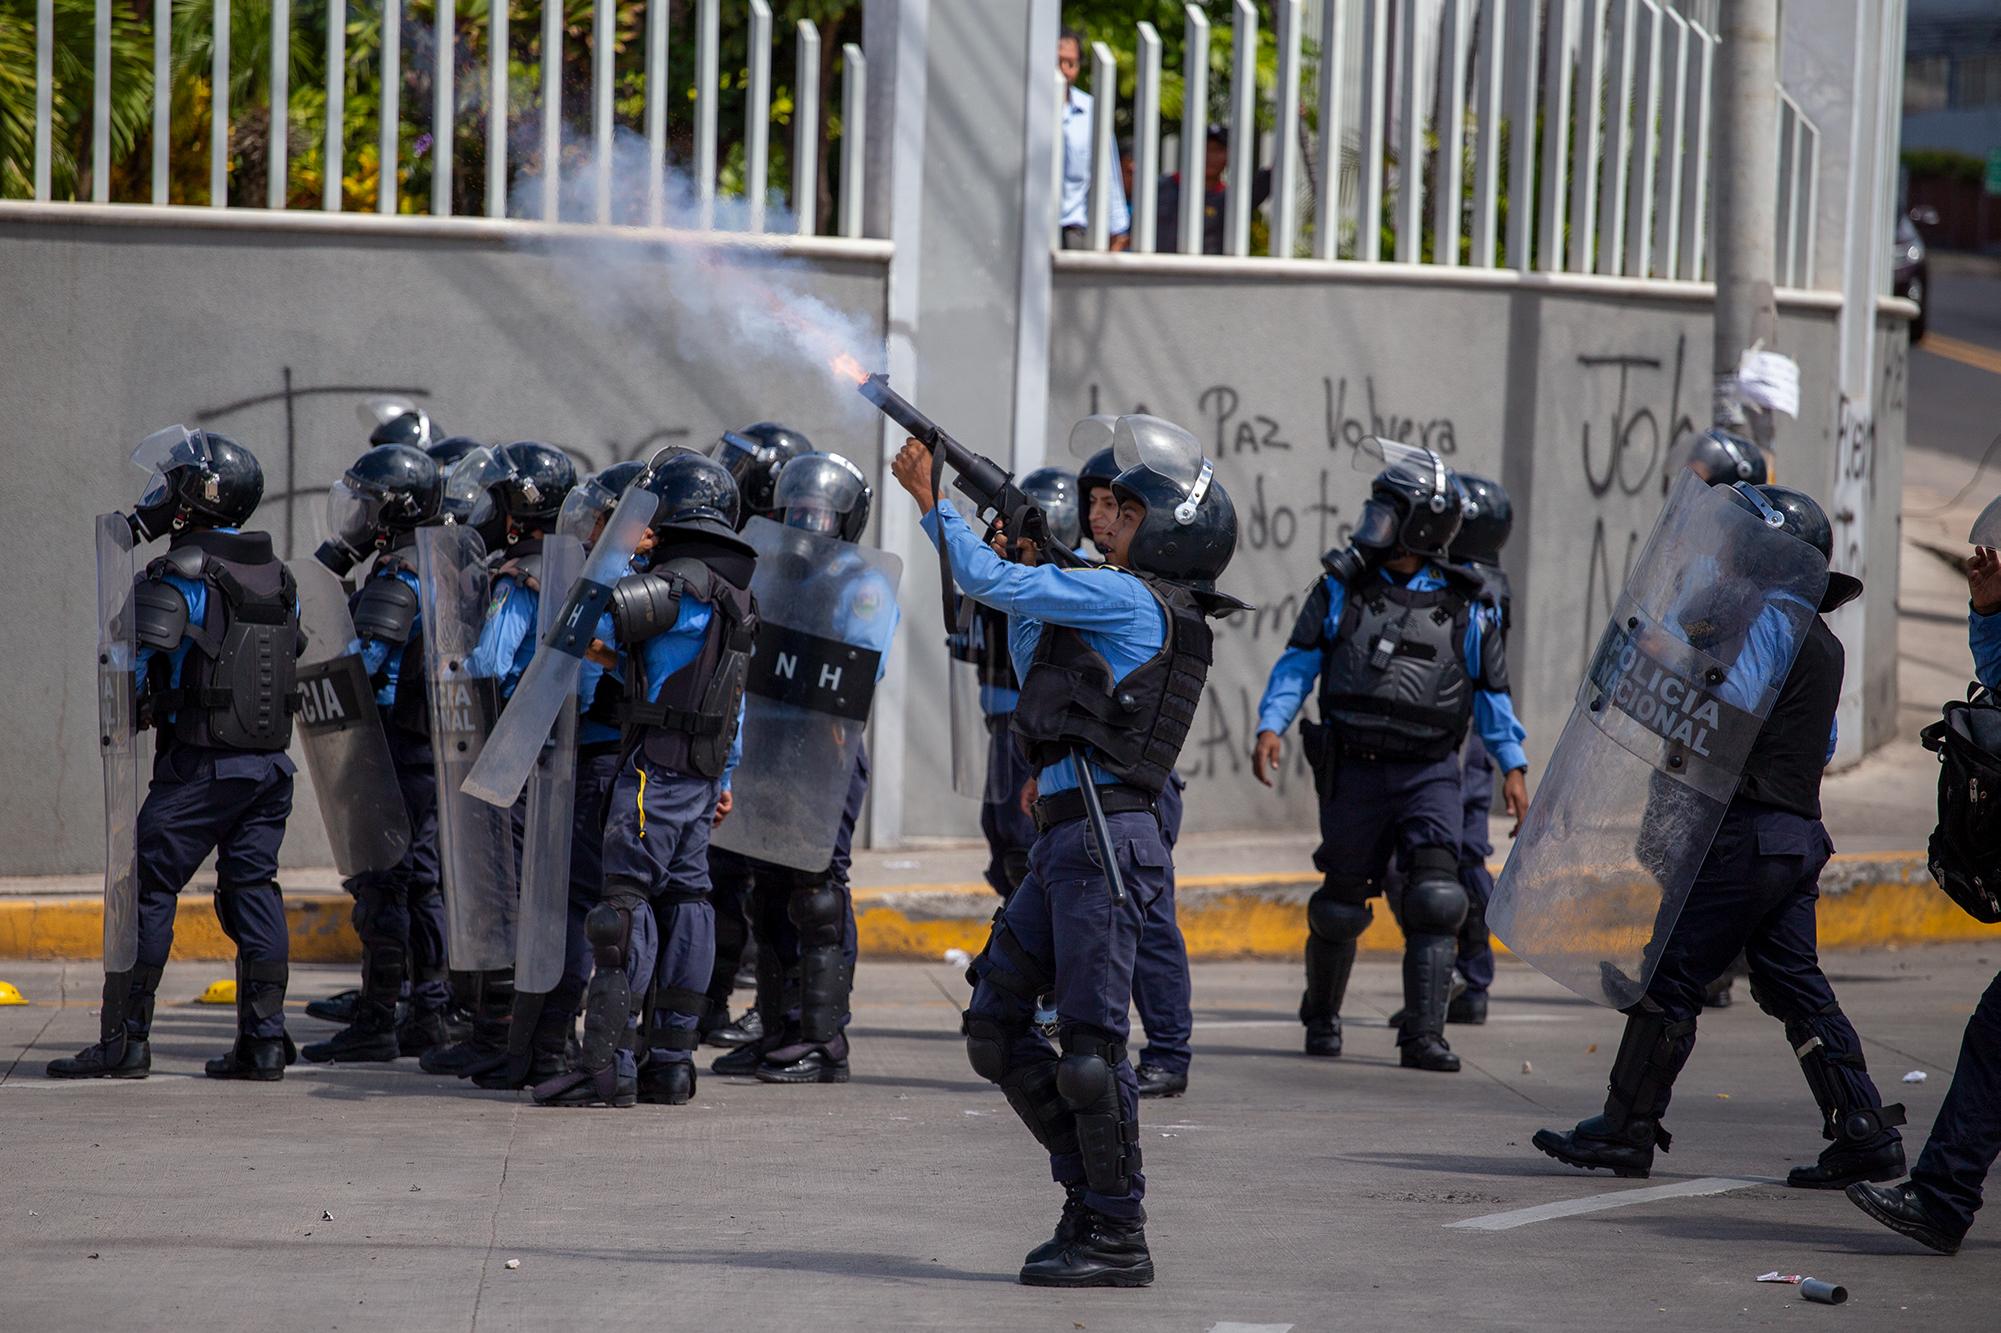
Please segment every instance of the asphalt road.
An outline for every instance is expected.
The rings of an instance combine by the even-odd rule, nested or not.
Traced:
[[[1991,1329],[2001,1218],[1986,1219],[1957,1258],[1937,1257],[1874,1225],[1838,1195],[1788,1190],[1775,1181],[1821,1148],[1817,1114],[1777,1025],[1746,1002],[1709,1016],[1668,1118],[1676,1146],[1649,1182],[1563,1169],[1527,1146],[1539,1125],[1566,1125],[1598,1108],[1621,1021],[1507,961],[1490,1024],[1451,1032],[1469,1067],[1456,1077],[1399,1070],[1383,1015],[1397,1002],[1396,966],[1365,961],[1350,1000],[1349,1056],[1329,1063],[1298,1056],[1297,968],[1281,964],[1198,965],[1195,1084],[1187,1098],[1144,1106],[1142,1131],[1158,1282],[1148,1291],[1047,1292],[1015,1285],[1019,1257],[1048,1232],[1060,1200],[1027,1133],[966,1065],[956,1026],[964,982],[946,965],[866,964],[861,971],[852,1084],[788,1089],[705,1077],[691,1107],[559,1112],[394,1066],[300,1067],[280,1085],[223,1085],[199,1077],[200,1061],[226,1045],[232,1014],[186,1004],[218,969],[170,967],[150,1081],[83,1085],[45,1080],[39,1066],[94,1037],[95,965],[0,964],[35,1003],[0,1012],[0,1329],[520,1328],[1209,1330],[1362,1328],[1681,1329],[1733,1326]],[[1945,1087],[1965,1014],[2001,958],[2001,942],[1838,956],[1830,968],[1880,1081],[1910,1105],[1913,1141],[1922,1139]],[[1844,1311],[1805,1305],[1793,1287],[1753,1281],[1773,1269],[1843,1283],[1852,1294]],[[352,983],[349,969],[299,968],[296,996]],[[1551,1218],[1545,1204],[1595,1209]],[[325,1026],[294,1016],[301,1036]]]
[[[1929,348],[1921,341],[1910,356],[1907,432],[1909,447],[1977,461],[1993,447],[1995,455],[1980,483],[1990,492],[2001,491],[2001,447],[1993,444],[2001,435],[2001,373],[1971,365],[1940,353],[1941,340]],[[1936,255],[1931,276],[1929,332],[1991,350],[2001,363],[2001,262]]]

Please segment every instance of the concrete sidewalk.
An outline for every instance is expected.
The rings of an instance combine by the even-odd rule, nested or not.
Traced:
[[[1777,1024],[1747,1003],[1709,1015],[1668,1119],[1676,1143],[1648,1182],[1571,1172],[1528,1147],[1536,1127],[1569,1124],[1599,1106],[1621,1020],[1504,961],[1490,1024],[1449,1033],[1468,1067],[1455,1077],[1400,1070],[1382,1016],[1399,1001],[1397,967],[1365,960],[1351,990],[1348,1056],[1315,1062],[1298,1055],[1296,966],[1242,963],[1197,966],[1194,1085],[1186,1099],[1144,1104],[1141,1121],[1158,1283],[1144,1292],[1048,1293],[1013,1283],[1022,1253],[1047,1235],[1060,1199],[1028,1134],[967,1065],[957,1027],[965,983],[945,965],[871,964],[860,969],[852,1084],[789,1089],[703,1076],[694,1105],[562,1113],[395,1066],[296,1067],[281,1085],[223,1085],[199,1077],[200,1062],[228,1043],[232,1013],[187,1005],[214,969],[175,964],[166,976],[150,1081],[83,1085],[43,1079],[40,1064],[94,1038],[95,965],[25,964],[12,969],[36,1003],[0,1010],[0,1152],[8,1187],[0,1218],[0,1329],[522,1328],[1206,1330],[1221,1327],[1584,1330],[1798,1325],[1965,1330],[1993,1328],[1992,1278],[2001,1268],[2001,1218],[1983,1218],[1960,1257],[1945,1260],[1879,1228],[1837,1195],[1787,1190],[1774,1181],[1820,1151],[1819,1118]],[[2001,948],[1952,945],[1842,955],[1832,976],[1888,1098],[1909,1103],[1913,1153],[1944,1094],[1965,1016],[2001,958]],[[1752,1280],[1771,1269],[1845,1283],[1852,1299],[1842,1312],[1803,1306],[1796,1289]],[[352,982],[347,970],[299,967],[292,990],[302,999]],[[293,1011],[292,1027],[305,1039],[331,1030]],[[1553,1204],[1600,1210],[1537,1221]]]

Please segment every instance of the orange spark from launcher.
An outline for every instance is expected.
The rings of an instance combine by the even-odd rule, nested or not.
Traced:
[[[859,385],[866,381],[868,374],[853,356],[844,352],[833,357],[829,364],[833,371]]]

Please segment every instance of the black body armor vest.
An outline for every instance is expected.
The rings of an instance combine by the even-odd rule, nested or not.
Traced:
[[[635,742],[649,763],[711,779],[723,776],[733,742],[758,624],[754,600],[747,586],[735,584],[700,559],[683,557],[670,560],[651,572],[680,582],[680,597],[705,602],[714,610],[703,643],[689,664],[666,679],[653,702],[642,702],[655,683],[646,679],[641,642],[624,644],[628,659],[628,679],[640,685],[621,705],[621,727],[627,747]]]
[[[273,552],[268,533],[197,530],[174,537],[168,552],[149,564],[145,578],[158,580],[170,573],[207,585],[205,624],[189,624],[185,633],[193,648],[184,659],[179,686],[150,691],[156,716],[173,713],[172,734],[176,740],[195,745],[258,752],[287,749],[298,699],[294,676],[301,645],[294,578]],[[164,676],[167,665],[164,654],[155,659],[154,670]]]
[[[1740,796],[1815,820],[1821,818],[1820,789],[1845,668],[1843,645],[1818,615],[1813,620],[1771,712],[1754,740],[1739,787]]]
[[[1465,669],[1462,648],[1478,588],[1454,570],[1445,588],[1421,592],[1371,576],[1358,587],[1350,584],[1336,635],[1323,643],[1326,597],[1311,598],[1292,639],[1295,646],[1317,601],[1319,612],[1307,643],[1319,643],[1322,654],[1318,702],[1323,722],[1335,722],[1342,751],[1364,757],[1398,760],[1436,760],[1457,752],[1470,725],[1475,685]]]
[[[1045,624],[1031,668],[1023,680],[1012,727],[1027,757],[1037,770],[1067,759],[1075,747],[1084,746],[1088,760],[1111,772],[1121,782],[1157,795],[1166,783],[1190,730],[1212,660],[1212,632],[1195,597],[1180,585],[1132,573],[1141,580],[1166,615],[1167,636],[1157,653],[1116,683],[1106,658],[1090,648],[1077,629]]]

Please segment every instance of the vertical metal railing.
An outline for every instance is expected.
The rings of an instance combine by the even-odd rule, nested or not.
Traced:
[[[92,201],[101,204],[109,201],[110,149],[111,32],[111,0],[94,0],[92,153]],[[285,0],[275,0],[281,6]]]
[[[541,218],[546,221],[560,221],[562,106],[561,70],[563,42],[563,16],[561,0],[543,0],[543,19],[541,45],[542,106]]]
[[[1663,279],[1679,276],[1679,249],[1681,241],[1681,198],[1685,152],[1688,65],[1691,37],[1688,22],[1671,7],[1664,14],[1659,123],[1662,136],[1657,157],[1655,252],[1652,259],[1652,272]]]
[[[433,93],[431,136],[432,179],[431,210],[435,216],[451,215],[456,140],[455,135],[455,85],[456,17],[455,0],[436,0],[434,40]]]
[[[667,77],[669,45],[669,15],[665,4],[651,2],[648,6],[645,69],[647,93],[645,116],[647,151],[647,221],[650,226],[661,226],[665,220],[666,188],[665,183],[667,94],[664,85]],[[817,63],[813,73],[817,81]],[[812,106],[817,110],[817,96]],[[817,51],[817,33],[814,44]]]
[[[795,115],[793,153],[793,206],[797,235],[811,235],[815,232],[818,187],[817,166],[820,38],[817,27],[811,20],[801,19],[797,25],[795,70]],[[662,99],[652,99],[649,103],[649,116],[652,112],[652,103]]]
[[[329,0],[327,26],[326,87],[326,123],[323,171],[322,209],[328,212],[341,212],[344,200],[344,123],[347,68],[346,45],[346,0]],[[164,115],[163,111],[156,123],[156,134],[164,136]]]
[[[1424,43],[1420,40],[1418,26],[1421,0],[1400,0],[1399,80],[1401,96],[1399,109],[1398,180],[1395,215],[1395,261],[1414,264],[1421,259],[1421,245],[1425,150],[1424,121],[1426,67],[1420,56]]]
[[[1209,83],[1208,72],[1209,24],[1205,14],[1192,3],[1185,6],[1184,64],[1184,99],[1181,135],[1181,180],[1177,221],[1178,247],[1181,254],[1201,254],[1204,247],[1204,200],[1206,192],[1206,111]]]
[[[1539,13],[1535,0],[1515,0],[1512,23],[1508,30],[1507,48],[1515,57],[1507,62],[1514,70],[1514,96],[1509,99],[1509,214],[1506,257],[1508,266],[1526,274],[1534,267],[1533,249],[1536,113],[1541,97],[1537,74],[1541,67],[1536,59]]]
[[[1607,39],[1611,48],[1605,97],[1605,138],[1602,162],[1593,169],[1599,184],[1599,206],[1595,264],[1577,265],[1578,270],[1610,275],[1619,272],[1623,260],[1626,214],[1625,174],[1632,150],[1634,127],[1629,108],[1635,75],[1635,0],[1610,0],[1611,10]]]
[[[153,0],[153,110],[151,136],[151,202],[156,205],[168,204],[170,196],[170,166],[169,161],[171,102],[170,54],[172,0]],[[340,0],[332,0],[337,8]]]
[[[1691,45],[1686,99],[1687,105],[1683,145],[1683,204],[1680,222],[1682,267],[1678,276],[1687,280],[1700,280],[1705,276],[1709,219],[1708,215],[1709,147],[1716,38],[1712,34],[1691,20]]]
[[[1486,0],[1480,11],[1477,36],[1479,43],[1474,100],[1476,131],[1471,189],[1473,206],[1470,236],[1470,264],[1478,268],[1495,266],[1499,205],[1499,165],[1506,66],[1507,0]]]
[[[1663,15],[1655,0],[1640,0],[1635,19],[1635,80],[1633,94],[1633,129],[1625,211],[1627,224],[1624,238],[1625,276],[1643,278],[1649,275],[1655,220],[1656,165],[1659,152],[1659,119],[1661,100]]]
[[[750,0],[751,23],[748,48],[749,68],[746,107],[746,171],[744,191],[748,206],[747,227],[752,232],[764,232],[769,173],[768,160],[771,37],[772,17],[767,0]]]
[[[1249,253],[1251,204],[1256,168],[1256,130],[1255,117],[1258,17],[1251,0],[1234,0],[1232,22],[1232,64],[1224,234],[1224,253],[1239,257]]]
[[[1436,135],[1438,142],[1437,188],[1433,214],[1433,262],[1452,267],[1460,263],[1459,244],[1464,196],[1464,139],[1466,108],[1466,50],[1472,0],[1446,0],[1440,35],[1442,56]]]
[[[485,213],[490,218],[505,218],[508,213],[508,123],[510,99],[509,92],[509,5],[503,1],[489,4],[488,96],[486,150]]]
[[[229,157],[230,0],[213,0],[212,17],[210,207],[227,207],[227,181]]]
[[[616,20],[616,0],[594,0],[592,65],[593,75],[592,115],[593,137],[593,220],[600,225],[610,224],[612,215],[614,129],[613,81],[614,35]]]
[[[1371,263],[1381,258],[1381,229],[1386,123],[1389,0],[1362,0],[1363,15],[1358,178],[1355,259]]]
[[[1162,42],[1153,24],[1142,20],[1138,25],[1138,69],[1134,107],[1134,188],[1131,200],[1131,249],[1139,253],[1151,253],[1156,249],[1159,163],[1160,159],[1160,93]]]
[[[401,52],[402,0],[384,0],[380,75],[381,107],[378,142],[378,214],[391,215],[398,211],[398,165],[400,138],[402,67]]]
[[[1117,86],[1115,57],[1104,42],[1092,42],[1090,47],[1093,92],[1091,129],[1092,167],[1087,215],[1087,236],[1090,249],[1103,250],[1109,245],[1113,177],[1111,167],[1113,157]]]
[[[1591,272],[1600,201],[1600,163],[1601,135],[1608,129],[1603,122],[1609,119],[1620,139],[1616,148],[1607,142],[1603,156],[1606,170],[1615,174],[1615,186],[1605,194],[1617,196],[1616,175],[1624,161],[1623,116],[1604,116],[1605,107],[1623,108],[1625,94],[1615,69],[1608,88],[1608,0],[1575,0],[1583,6],[1577,18],[1580,34],[1576,66],[1574,156],[1570,162],[1569,233],[1569,270],[1576,272]],[[1609,0],[1610,5],[1630,13],[1631,0]],[[1630,77],[1630,56],[1625,55],[1625,70]]]
[[[697,14],[696,55],[697,74],[695,152],[697,227],[706,231],[714,225],[717,157],[717,133],[719,88],[719,0],[699,0]]]
[[[1339,204],[1343,157],[1342,124],[1347,15],[1353,0],[1323,0],[1318,98],[1319,134],[1317,144],[1318,175],[1315,201],[1314,258],[1331,261],[1338,256],[1340,240]]]
[[[1269,253],[1276,257],[1291,257],[1295,248],[1300,200],[1299,180],[1300,166],[1296,131],[1299,123],[1303,0],[1274,0],[1278,62],[1274,128],[1275,160],[1273,170]]]
[[[36,40],[36,90],[33,179],[34,200],[45,202],[51,197],[51,152],[53,76],[53,0],[38,0]]]
[[[272,10],[268,109],[269,131],[266,206],[274,211],[286,208],[289,173],[288,123],[289,115],[290,18],[289,0],[272,0]]]
[[[860,237],[863,233],[864,202],[863,183],[866,127],[867,71],[864,53],[859,44],[849,43],[843,46],[845,73],[843,89],[842,166],[838,205],[839,233],[846,237]]]
[[[1570,123],[1572,72],[1569,44],[1570,18],[1575,0],[1548,0],[1544,64],[1542,153],[1540,171],[1537,231],[1539,266],[1543,271],[1561,271],[1564,266],[1565,188],[1569,136],[1562,131]]]

